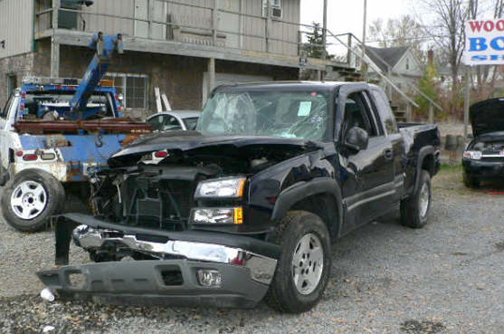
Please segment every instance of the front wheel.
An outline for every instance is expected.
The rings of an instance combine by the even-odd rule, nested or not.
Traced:
[[[291,211],[278,225],[269,240],[281,245],[281,253],[272,283],[266,296],[266,302],[273,308],[285,313],[299,313],[309,311],[318,303],[324,292],[330,275],[331,259],[330,239],[326,225],[319,217],[311,213],[302,211]]]
[[[60,212],[64,204],[65,196],[63,186],[51,175],[43,171],[33,170],[26,170],[17,174],[12,180],[8,181],[5,187],[1,203],[3,215],[8,224],[18,230],[25,232],[31,232],[39,230],[45,227],[50,217]]]
[[[426,225],[429,212],[430,211],[432,195],[430,174],[424,170],[420,170],[420,182],[417,191],[408,198],[400,202],[401,223],[405,226],[413,228],[422,228]]]
[[[466,187],[471,188],[479,188],[480,184],[480,181],[477,179],[468,175],[464,172],[463,176],[463,180]]]

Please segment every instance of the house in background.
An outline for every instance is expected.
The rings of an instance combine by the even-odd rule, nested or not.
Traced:
[[[366,46],[366,56],[380,69],[383,74],[387,75],[396,86],[403,91],[408,92],[412,86],[416,86],[418,81],[421,79],[424,73],[424,66],[415,54],[411,47],[401,47],[379,48]],[[390,99],[395,102],[397,101],[384,81],[371,66],[368,69],[368,76],[371,81],[375,81],[387,90]]]
[[[154,87],[159,87],[162,92],[166,93],[174,109],[201,109],[211,89],[220,84],[253,81],[298,79],[300,66],[300,0],[64,0],[1,0],[0,5],[0,106],[4,105],[10,91],[21,83],[22,78],[27,76],[82,77],[93,55],[93,51],[86,48],[93,34],[99,31],[109,34],[122,33],[125,37],[125,54],[115,56],[109,69],[107,78],[112,79],[124,96],[126,109],[136,115],[155,110]],[[327,62],[309,58],[304,67],[319,71],[325,71]]]

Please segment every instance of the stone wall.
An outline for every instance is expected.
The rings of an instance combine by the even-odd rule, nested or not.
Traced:
[[[50,76],[50,45],[49,41],[43,41],[36,44],[36,52],[27,54],[0,59],[0,107],[3,108],[8,98],[8,76],[15,75],[17,78],[18,87],[22,83],[22,79],[27,76]]]

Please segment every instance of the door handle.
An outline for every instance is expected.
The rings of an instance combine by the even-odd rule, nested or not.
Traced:
[[[392,160],[393,158],[393,153],[392,149],[385,149],[383,153],[384,156],[386,160]]]

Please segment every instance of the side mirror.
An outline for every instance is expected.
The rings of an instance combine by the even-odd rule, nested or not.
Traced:
[[[348,132],[346,136],[344,146],[352,150],[358,152],[367,149],[369,140],[369,136],[367,132],[363,129],[358,127],[352,127]]]

